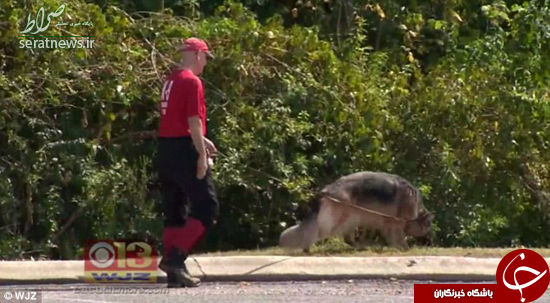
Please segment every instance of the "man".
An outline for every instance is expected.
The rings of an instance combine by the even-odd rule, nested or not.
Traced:
[[[203,70],[208,58],[213,57],[204,41],[197,38],[190,38],[182,42],[181,48],[182,62],[181,67],[173,71],[164,84],[161,97],[159,139],[158,153],[159,177],[161,183],[164,218],[163,240],[164,250],[164,257],[159,267],[167,273],[168,287],[199,287],[200,279],[191,276],[184,263],[193,248],[202,237],[207,229],[213,225],[218,213],[218,203],[208,163],[208,158],[216,156],[217,150],[214,144],[206,138],[206,110],[202,83],[198,76]],[[187,204],[190,200],[190,212],[188,218],[184,217],[183,210]]]

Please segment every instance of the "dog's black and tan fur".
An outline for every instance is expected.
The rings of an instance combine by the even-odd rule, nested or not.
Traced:
[[[381,172],[370,172],[366,171],[352,174],[343,177],[323,188],[311,201],[311,210],[301,223],[285,230],[280,237],[280,246],[287,248],[308,250],[311,245],[320,240],[334,236],[349,237],[358,228],[380,231],[389,244],[403,250],[409,249],[406,239],[407,236],[422,238],[431,235],[431,222],[434,216],[426,210],[423,204],[421,194],[418,189],[405,179],[399,176]],[[387,215],[393,218],[388,217],[360,210],[346,204],[350,204]],[[332,197],[342,203],[336,203],[326,197]],[[399,218],[404,220],[392,219]]]

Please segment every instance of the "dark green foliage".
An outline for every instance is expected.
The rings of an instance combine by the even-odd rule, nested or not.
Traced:
[[[84,239],[138,237],[160,240],[162,224],[158,186],[155,170],[157,111],[163,76],[180,60],[174,47],[181,37],[200,36],[211,43],[217,58],[209,63],[203,75],[209,116],[209,136],[223,153],[213,168],[221,202],[221,216],[201,249],[255,248],[276,245],[281,230],[296,221],[296,210],[307,202],[312,192],[342,175],[361,170],[380,170],[400,174],[422,189],[426,207],[436,213],[437,246],[548,246],[550,205],[550,122],[550,9],[538,1],[310,1],[267,1],[157,1],[69,1],[63,18],[94,22],[93,28],[70,28],[72,34],[96,36],[93,49],[19,49],[20,34],[31,11],[34,17],[43,2],[47,12],[57,9],[58,1],[28,1],[24,4],[1,0],[0,9],[0,146],[0,260],[38,255],[65,258],[79,257]],[[63,35],[60,29],[50,26],[48,35]]]

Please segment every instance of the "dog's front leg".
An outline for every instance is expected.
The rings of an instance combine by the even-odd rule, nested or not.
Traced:
[[[392,227],[389,231],[390,235],[389,243],[390,241],[391,245],[403,251],[406,251],[410,249],[406,241],[406,236],[404,230],[405,229],[400,226],[394,226],[396,227]]]
[[[356,245],[356,239],[355,241],[356,235],[356,231],[355,229],[353,230],[348,232],[344,234],[344,242],[349,245],[353,247],[357,246]]]

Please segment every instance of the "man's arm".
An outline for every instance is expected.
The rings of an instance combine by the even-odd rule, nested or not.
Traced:
[[[198,179],[203,179],[208,169],[207,156],[205,148],[205,142],[204,138],[202,134],[202,122],[198,116],[193,116],[188,119],[192,140],[197,151],[199,155],[197,165],[197,170],[196,175]]]
[[[204,142],[204,138],[202,132],[202,124],[201,120],[199,116],[193,116],[188,118],[188,121],[192,139],[194,145],[200,157],[201,156],[206,156],[206,151]]]
[[[200,156],[206,155],[205,145],[204,140],[202,133],[202,123],[200,118],[199,111],[201,101],[200,96],[200,91],[202,91],[202,84],[199,80],[195,80],[197,81],[187,82],[190,86],[186,98],[185,103],[186,111],[186,115],[185,119],[187,119],[193,143],[196,149]]]

